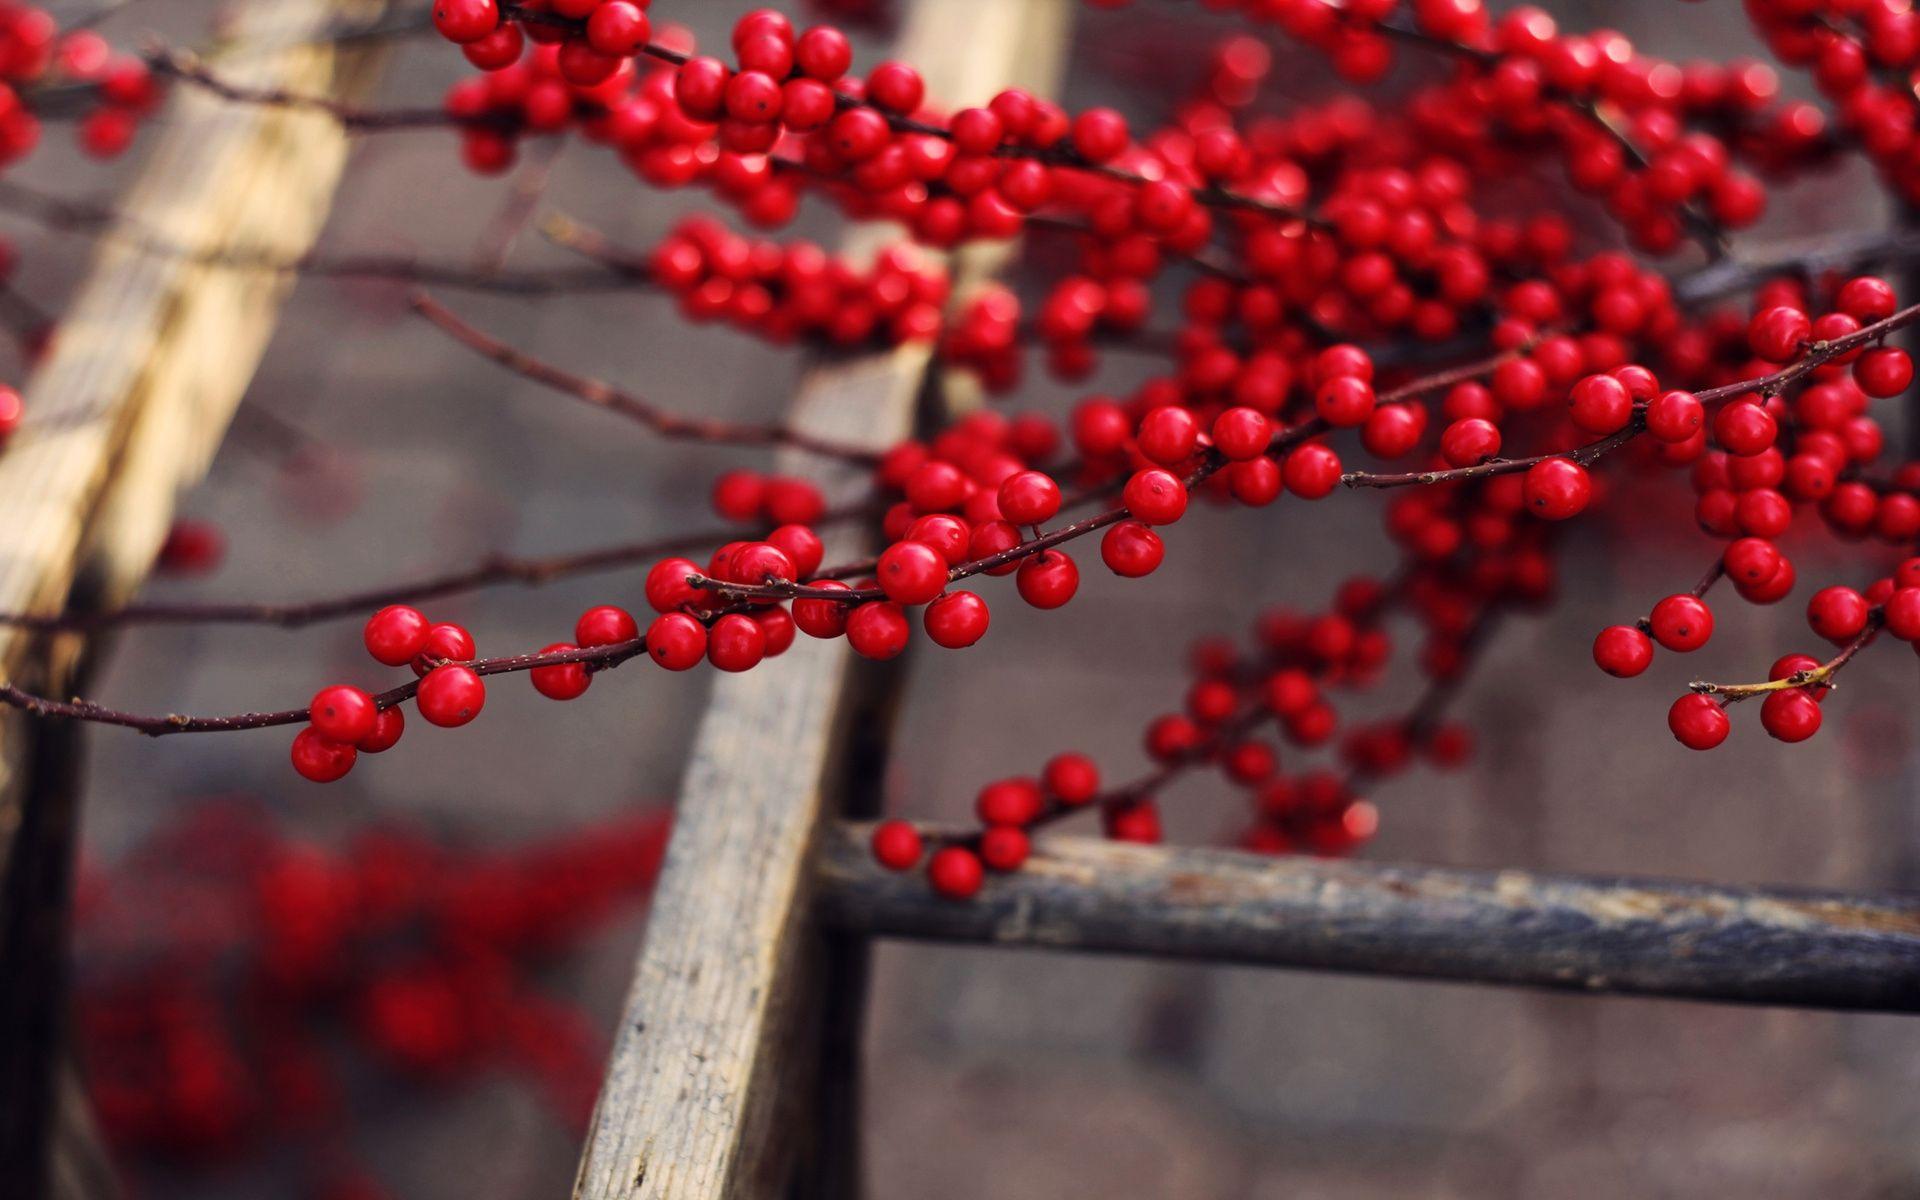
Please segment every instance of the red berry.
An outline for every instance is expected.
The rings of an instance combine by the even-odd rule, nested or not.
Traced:
[[[397,666],[410,662],[425,648],[431,624],[418,609],[403,605],[392,605],[378,611],[368,621],[363,634],[364,643],[372,658],[386,665]]]
[[[1884,398],[1900,395],[1911,385],[1914,375],[1913,361],[1907,351],[1893,347],[1879,347],[1865,352],[1854,362],[1852,369],[1854,378],[1864,392],[1871,397]]]
[[[1181,480],[1171,472],[1162,468],[1155,467],[1138,470],[1128,481],[1123,490],[1122,501],[1134,517],[1148,525],[1163,525],[1175,523],[1184,515],[1188,502],[1188,492]]]
[[[978,893],[984,883],[984,871],[980,858],[970,850],[957,846],[946,846],[935,852],[928,863],[929,882],[937,894],[949,899],[960,900],[969,899]]]
[[[1724,709],[1709,696],[1690,692],[1676,700],[1669,710],[1668,725],[1675,738],[1689,748],[1697,750],[1711,749],[1723,743],[1730,731],[1730,723]]]
[[[1625,384],[1614,376],[1597,374],[1585,377],[1574,386],[1569,395],[1569,416],[1575,425],[1588,432],[1602,435],[1614,433],[1625,427],[1632,415],[1633,398]]]
[[[1730,453],[1743,456],[1757,455],[1774,445],[1778,433],[1777,422],[1758,404],[1746,400],[1725,405],[1716,415],[1713,422],[1714,436]]]
[[[309,719],[314,730],[321,736],[333,742],[352,745],[371,735],[375,729],[378,711],[371,696],[360,688],[344,685],[335,685],[321,689],[313,698],[309,708]]]
[[[1142,419],[1138,433],[1138,443],[1141,453],[1154,462],[1166,466],[1177,466],[1192,456],[1198,445],[1199,423],[1190,410],[1172,405],[1155,408]]]
[[[1591,481],[1585,468],[1569,459],[1556,457],[1546,459],[1532,466],[1524,475],[1523,494],[1528,510],[1541,517],[1551,520],[1567,519],[1583,511],[1591,499],[1592,489]]]
[[[1371,384],[1357,376],[1344,375],[1331,378],[1322,383],[1315,393],[1315,407],[1320,416],[1335,427],[1349,427],[1362,424],[1374,410],[1376,397]]]
[[[1857,590],[1843,586],[1830,586],[1815,593],[1810,599],[1807,612],[1810,626],[1819,635],[1836,644],[1845,643],[1863,631],[1869,618],[1871,606]]]
[[[943,556],[932,547],[918,541],[901,541],[889,546],[879,557],[877,574],[880,586],[892,601],[904,605],[918,605],[928,603],[942,593],[948,583],[948,566]]]
[[[919,108],[923,100],[925,91],[924,82],[917,71],[903,63],[890,61],[878,64],[868,74],[866,84],[867,99],[879,107],[898,114],[911,114]]]
[[[468,662],[473,660],[477,653],[473,638],[463,627],[450,623],[437,623],[430,627],[423,647],[409,665],[417,676],[424,677],[439,664],[445,662]]]
[[[291,748],[291,761],[297,773],[310,781],[323,783],[335,781],[343,777],[352,769],[357,757],[355,746],[333,742],[311,727],[302,730],[295,736]]]
[[[1073,121],[1071,136],[1074,148],[1084,159],[1096,164],[1104,164],[1116,158],[1125,150],[1129,140],[1127,123],[1121,114],[1111,108],[1093,108],[1080,113]]]
[[[1616,677],[1629,678],[1642,674],[1650,664],[1653,654],[1653,645],[1647,634],[1634,626],[1617,625],[1605,628],[1596,637],[1593,647],[1593,656],[1597,665],[1604,671]]]
[[[819,26],[810,29],[800,36],[795,46],[795,59],[799,69],[809,76],[824,82],[832,82],[846,73],[852,63],[852,47],[846,36],[837,29],[827,26]]]
[[[646,636],[648,653],[659,665],[669,670],[684,671],[696,666],[705,656],[709,639],[707,628],[697,619],[687,613],[667,613],[658,617],[649,625]]]
[[[435,0],[432,12],[432,21],[437,31],[450,41],[462,44],[476,41],[490,33],[499,25],[500,16],[496,0]]]
[[[877,863],[888,870],[903,871],[912,869],[920,861],[924,848],[923,841],[918,831],[910,823],[899,820],[886,820],[875,825],[870,842],[871,850]]]
[[[1781,305],[1766,309],[1755,315],[1749,325],[1748,334],[1750,346],[1757,356],[1775,363],[1787,363],[1798,357],[1801,346],[1811,335],[1811,323],[1806,313],[1796,308]]]
[[[1906,586],[1897,588],[1885,602],[1883,612],[1886,628],[1894,637],[1911,642],[1920,640],[1920,587]]]
[[[643,6],[631,0],[600,0],[588,19],[586,32],[589,44],[600,54],[618,57],[632,56],[646,45],[651,35],[650,21]]]
[[[610,605],[601,605],[586,610],[575,623],[575,643],[582,647],[605,646],[628,642],[639,637],[639,628],[634,617],[624,609]]]
[[[1703,647],[1713,635],[1713,610],[1707,607],[1707,602],[1689,592],[1680,592],[1654,605],[1646,623],[1653,628],[1653,640],[1670,650],[1685,654]]]
[[[988,783],[978,793],[975,803],[976,816],[986,825],[1023,826],[1031,823],[1039,817],[1044,807],[1044,798],[1037,782],[1027,778],[1009,778]]]
[[[743,614],[731,613],[719,617],[708,631],[707,658],[718,669],[729,672],[743,672],[756,666],[766,657],[767,647],[765,632],[757,621]]]
[[[1067,752],[1057,755],[1047,763],[1042,772],[1042,784],[1047,794],[1062,805],[1075,806],[1090,802],[1099,793],[1100,777],[1098,768],[1090,758],[1083,754]]]
[[[1007,872],[1017,870],[1030,855],[1031,845],[1028,835],[1022,830],[997,825],[983,832],[979,840],[979,855],[984,864],[996,871]]]
[[[1048,610],[1058,608],[1069,602],[1077,590],[1079,579],[1077,567],[1072,558],[1062,551],[1050,549],[1028,557],[1021,565],[1016,576],[1016,589],[1026,602],[1036,608]]]
[[[1136,578],[1150,574],[1159,567],[1164,559],[1164,545],[1158,534],[1139,520],[1126,520],[1109,527],[1102,540],[1101,548],[1102,560],[1112,572],[1123,577]]]
[[[421,680],[416,698],[422,716],[431,723],[443,727],[459,727],[471,721],[479,714],[485,703],[485,684],[481,677],[468,667],[461,665],[443,665],[430,670]]]
[[[1273,429],[1272,421],[1263,413],[1251,407],[1241,406],[1225,410],[1214,420],[1212,434],[1216,448],[1229,460],[1238,462],[1252,460],[1264,455],[1271,441]]]
[[[1818,731],[1822,720],[1822,713],[1819,705],[1804,689],[1795,688],[1771,692],[1761,705],[1761,720],[1763,728],[1776,739],[1790,743],[1804,741]]]
[[[1781,555],[1772,543],[1764,539],[1752,537],[1744,537],[1731,542],[1723,555],[1723,566],[1728,576],[1737,584],[1762,584],[1773,578],[1781,563]]]
[[[999,508],[1005,519],[1017,525],[1036,525],[1051,519],[1058,512],[1062,502],[1060,489],[1052,477],[1041,471],[1027,470],[1011,475],[1001,484],[998,495]]]
[[[1458,468],[1473,466],[1497,455],[1503,442],[1498,427],[1484,418],[1470,417],[1454,421],[1443,431],[1440,443],[1441,454],[1451,466]]]
[[[356,750],[367,753],[381,753],[398,743],[404,731],[404,712],[398,705],[378,711],[373,732],[356,743]]]
[[[584,663],[575,662],[534,668],[529,672],[533,686],[543,695],[554,700],[571,700],[583,694],[591,684],[592,677]],[[540,654],[550,654],[575,650],[579,647],[571,643],[562,642],[548,645],[541,650]]]
[[[877,660],[886,660],[897,656],[906,648],[910,634],[910,626],[900,605],[889,601],[872,601],[856,606],[846,618],[846,635],[852,648],[864,657]]]
[[[973,592],[961,590],[947,593],[929,604],[923,616],[923,624],[930,639],[936,644],[946,648],[965,648],[978,642],[987,631],[990,619],[989,608],[985,601]]]
[[[1692,437],[1703,427],[1705,419],[1704,408],[1692,393],[1683,391],[1668,391],[1649,403],[1645,418],[1648,430],[1655,438],[1668,443],[1682,443]]]
[[[1296,449],[1289,454],[1282,470],[1287,490],[1305,499],[1318,499],[1328,495],[1339,482],[1341,471],[1341,464],[1337,454],[1330,448],[1318,443],[1310,443]]]

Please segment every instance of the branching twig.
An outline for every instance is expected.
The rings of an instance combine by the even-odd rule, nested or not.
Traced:
[[[782,425],[756,424],[687,417],[661,408],[599,380],[580,376],[524,353],[470,325],[424,293],[415,292],[412,301],[415,310],[466,347],[520,375],[589,404],[621,414],[669,438],[749,446],[786,446],[868,466],[878,461],[878,455],[864,447],[822,438]]]

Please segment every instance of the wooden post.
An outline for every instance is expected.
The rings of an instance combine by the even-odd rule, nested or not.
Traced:
[[[835,926],[865,933],[1048,949],[1096,951],[1609,993],[1850,1009],[1920,1012],[1920,894],[1868,896],[1665,881],[1539,875],[1517,870],[1480,871],[1135,845],[1080,838],[1044,839],[1021,871],[991,879],[980,896],[964,904],[933,896],[922,877],[879,869],[866,849],[870,827],[851,823],[835,828],[821,860],[821,914]]]
[[[25,387],[26,419],[0,457],[0,610],[37,612],[120,603],[138,588],[170,524],[175,494],[203,474],[267,344],[290,277],[158,256],[106,237],[98,243],[89,277],[60,324],[52,352]],[[99,1194],[112,1176],[82,1161],[84,1106],[75,1087],[63,1088],[56,1133],[53,1111],[66,954],[66,903],[77,816],[77,733],[35,726],[10,709],[0,721],[0,979],[0,1195]],[[140,227],[205,256],[250,254],[288,260],[308,251],[324,220],[346,156],[346,137],[334,122],[318,113],[227,103],[186,88],[172,98],[155,145],[121,208]],[[222,73],[246,86],[357,98],[370,83],[379,52],[303,43],[341,19],[374,15],[381,0],[256,0],[230,28]],[[63,695],[77,688],[90,646],[78,636],[46,637],[0,628],[0,676],[37,691]],[[63,1157],[49,1176],[45,1152],[52,1143]]]
[[[582,1200],[653,1197],[687,1200],[772,1196],[785,1190],[812,1125],[824,1025],[833,1027],[840,1057],[827,1069],[850,1078],[849,1023],[858,1014],[857,997],[834,996],[839,1012],[828,1022],[827,981],[858,987],[865,948],[835,947],[831,972],[822,940],[809,923],[810,860],[822,821],[832,814],[850,700],[851,652],[844,641],[817,642],[803,636],[789,653],[746,676],[718,678],[681,790],[678,819],[575,1185]],[[983,103],[1000,88],[1017,82],[1047,90],[1064,49],[1069,0],[915,0],[897,53],[923,70],[931,97],[950,104]],[[880,449],[907,437],[931,358],[927,347],[913,345],[874,359],[820,368],[803,385],[790,419],[795,428]],[[783,451],[776,469],[820,479],[833,503],[867,494],[861,472]],[[857,1165],[842,1161],[816,1171],[813,1186],[857,1187]],[[829,537],[829,561],[872,552],[862,536]],[[849,242],[853,253],[868,252],[899,232],[862,229]],[[835,1158],[831,1147],[811,1156]]]

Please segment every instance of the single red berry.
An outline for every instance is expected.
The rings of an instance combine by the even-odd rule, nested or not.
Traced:
[[[1903,586],[1897,588],[1884,603],[1883,612],[1886,628],[1895,637],[1908,642],[1920,641],[1920,586]]]
[[[1668,725],[1675,738],[1689,748],[1697,750],[1711,749],[1724,742],[1730,731],[1730,722],[1723,708],[1709,696],[1690,692],[1676,700],[1669,710]]]
[[[1092,759],[1083,754],[1067,752],[1057,755],[1048,761],[1042,772],[1042,784],[1046,793],[1062,805],[1075,806],[1090,802],[1098,794],[1100,783],[1099,771]]]
[[[1458,468],[1476,465],[1499,454],[1502,443],[1500,431],[1491,421],[1477,417],[1469,417],[1451,422],[1442,433],[1440,444],[1441,454],[1451,466]]]
[[[1198,445],[1199,423],[1191,410],[1175,405],[1168,405],[1153,409],[1141,420],[1137,438],[1140,452],[1153,462],[1166,466],[1178,465],[1193,455]]]
[[[669,670],[684,671],[696,666],[705,656],[709,639],[707,628],[690,614],[676,612],[660,615],[649,625],[646,636],[648,653],[659,665]]]
[[[404,712],[399,706],[379,710],[373,732],[356,743],[356,750],[367,753],[381,753],[393,747],[401,738],[405,728]]]
[[[1096,164],[1105,164],[1116,158],[1126,149],[1129,139],[1127,123],[1121,114],[1110,108],[1093,108],[1080,113],[1073,121],[1071,137],[1074,148],[1084,159]]]
[[[1005,519],[1017,525],[1036,525],[1051,519],[1058,512],[1062,502],[1062,496],[1058,485],[1051,476],[1041,471],[1027,470],[1011,475],[1001,483],[998,495],[999,508]]]
[[[496,0],[435,0],[432,15],[432,21],[437,31],[450,41],[461,44],[477,41],[493,31],[499,24],[500,16]]]
[[[1024,600],[1033,607],[1048,610],[1058,608],[1070,601],[1077,590],[1079,579],[1077,567],[1072,558],[1062,551],[1050,549],[1028,557],[1019,567],[1016,577],[1016,589]]]
[[[1902,394],[1912,384],[1915,368],[1907,350],[1893,347],[1879,347],[1865,352],[1853,363],[1852,372],[1855,380],[1867,395],[1877,398],[1886,398]]]
[[[430,626],[425,643],[410,665],[416,676],[424,677],[438,665],[444,662],[462,663],[472,661],[478,654],[472,635],[461,626],[451,623],[437,623]]]
[[[354,746],[331,741],[309,726],[295,736],[291,748],[291,761],[297,773],[310,781],[323,783],[335,781],[343,777],[352,769],[357,757],[357,752]]]
[[[1159,568],[1164,559],[1164,542],[1154,531],[1140,520],[1126,520],[1111,526],[1103,536],[1101,546],[1102,560],[1115,575],[1130,578],[1144,577]]]
[[[923,624],[931,641],[945,648],[964,648],[976,644],[987,631],[990,620],[989,608],[985,601],[973,592],[961,590],[947,593],[928,605],[923,616]]]
[[[346,685],[334,685],[322,689],[314,695],[309,707],[309,719],[314,730],[329,741],[349,745],[359,742],[374,732],[378,711],[371,696],[362,689]]]
[[[1617,625],[1604,628],[1596,637],[1593,647],[1593,656],[1596,663],[1602,670],[1615,677],[1628,678],[1642,674],[1650,664],[1653,656],[1653,645],[1648,635],[1634,626]]]
[[[1705,409],[1692,393],[1683,391],[1668,391],[1649,403],[1645,416],[1648,431],[1661,442],[1682,443],[1693,437],[1705,424]]]
[[[918,864],[925,849],[920,833],[910,823],[900,820],[886,820],[875,825],[870,840],[871,851],[877,863],[889,871],[908,871]]]
[[[1330,494],[1339,481],[1341,473],[1341,465],[1338,455],[1330,448],[1318,443],[1312,443],[1298,447],[1289,454],[1284,465],[1283,474],[1287,490],[1305,499],[1318,499]]]
[[[743,672],[757,665],[765,658],[767,649],[765,632],[753,618],[737,613],[731,613],[719,617],[708,632],[707,659],[718,669],[729,672]]]
[[[1022,826],[1029,824],[1039,817],[1044,807],[1044,799],[1038,783],[1030,778],[1017,777],[989,782],[976,795],[975,810],[980,822],[989,825]]]
[[[1757,356],[1773,363],[1787,363],[1798,357],[1802,345],[1811,335],[1811,323],[1806,313],[1790,306],[1777,305],[1757,313],[1749,324],[1748,333],[1750,347]]]
[[[610,605],[601,605],[586,610],[576,622],[574,642],[579,646],[588,647],[612,645],[631,641],[639,637],[639,628],[634,617],[624,609]]]
[[[942,593],[948,581],[948,566],[943,556],[932,547],[918,541],[901,541],[889,546],[879,557],[877,574],[880,586],[892,601],[904,605],[918,605],[928,603]]]
[[[1374,411],[1376,396],[1370,383],[1355,376],[1343,375],[1327,379],[1315,392],[1315,408],[1321,417],[1334,427],[1349,427],[1362,424]]]
[[[689,576],[702,574],[701,570],[692,560],[684,558],[672,558],[661,561],[649,570],[644,587],[646,599],[656,612],[672,612],[689,605],[695,605],[707,598],[709,593],[686,582]]]
[[[961,900],[969,899],[979,892],[984,882],[984,870],[980,858],[971,850],[958,846],[946,846],[935,852],[928,863],[928,879],[936,893],[948,899]]]
[[[1164,468],[1154,467],[1134,472],[1123,489],[1122,500],[1134,517],[1148,525],[1167,525],[1178,521],[1185,513],[1188,503],[1188,492],[1180,478]]]
[[[1781,564],[1781,555],[1773,543],[1762,538],[1744,537],[1731,542],[1723,555],[1723,566],[1728,576],[1738,584],[1762,584],[1773,578]]]
[[[903,63],[888,61],[876,65],[868,74],[866,82],[866,96],[869,101],[883,109],[899,114],[911,114],[919,108],[924,98],[925,88],[923,80],[917,71]]]
[[[846,635],[853,649],[864,657],[877,660],[892,659],[904,651],[910,637],[910,627],[901,605],[890,601],[870,601],[853,608],[846,618]]]
[[[831,82],[843,76],[852,64],[852,49],[849,40],[840,30],[827,26],[818,26],[808,30],[799,37],[795,46],[795,60],[800,70],[812,78],[825,82]]]
[[[1587,470],[1570,459],[1555,457],[1546,459],[1532,466],[1524,475],[1523,493],[1528,510],[1541,517],[1551,520],[1567,519],[1581,512],[1591,500],[1592,486]]]
[[[543,695],[554,700],[571,700],[583,694],[591,684],[592,677],[584,663],[573,662],[533,668],[529,673],[533,687]],[[548,645],[541,650],[541,655],[571,651],[580,648],[574,644],[562,642]]]
[[[478,715],[485,703],[485,684],[481,677],[467,666],[453,664],[435,667],[421,679],[416,700],[423,717],[433,725],[452,728],[465,725]]]
[[[1894,290],[1885,280],[1870,276],[1862,276],[1850,280],[1838,290],[1835,300],[1836,308],[1863,323],[1877,322],[1891,316],[1897,307],[1897,298]]]
[[[1664,598],[1653,607],[1649,621],[1652,636],[1662,647],[1677,652],[1690,652],[1706,645],[1714,630],[1714,619],[1710,608],[1702,599],[1689,593],[1681,593]]]
[[[1774,445],[1778,431],[1777,422],[1760,404],[1747,401],[1740,401],[1723,406],[1714,417],[1713,430],[1716,440],[1732,454],[1744,456],[1757,455]]]
[[[601,0],[588,18],[586,31],[589,44],[600,54],[618,57],[628,57],[637,53],[649,41],[651,34],[650,21],[642,5],[630,0]]]
[[[1256,409],[1244,405],[1224,410],[1214,421],[1211,432],[1216,448],[1229,460],[1238,462],[1256,459],[1265,454],[1271,442],[1273,427],[1271,419]]]
[[[1871,607],[1866,599],[1852,587],[1830,586],[1815,593],[1810,599],[1807,612],[1810,626],[1817,634],[1836,644],[1847,642],[1863,631],[1869,618]]]
[[[410,662],[425,648],[431,624],[419,610],[406,605],[392,605],[378,611],[368,621],[363,634],[364,643],[371,657],[387,666],[398,666]]]
[[[1581,379],[1569,392],[1569,415],[1574,424],[1586,432],[1603,435],[1614,433],[1625,427],[1632,415],[1633,398],[1626,384],[1614,376],[1595,374]]]
[[[1821,706],[1803,689],[1795,688],[1771,692],[1761,705],[1761,720],[1763,728],[1773,737],[1784,742],[1793,743],[1806,740],[1819,730],[1822,719]]]
[[[979,855],[985,866],[997,871],[1006,872],[1017,870],[1029,857],[1031,845],[1028,835],[1022,830],[997,825],[983,832],[979,840]]]

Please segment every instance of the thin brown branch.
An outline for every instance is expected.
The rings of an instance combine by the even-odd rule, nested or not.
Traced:
[[[231,732],[297,724],[309,720],[309,708],[243,713],[226,716],[146,715],[122,711],[82,699],[59,701],[31,694],[8,682],[0,682],[0,702],[38,717],[79,720],[128,728],[153,737],[192,732]],[[463,664],[481,676],[529,671],[543,666],[583,663],[593,670],[610,669],[646,652],[645,637],[603,646],[469,661]],[[380,709],[390,708],[415,696],[421,683],[416,679],[380,693],[374,699]]]
[[[785,446],[864,465],[877,463],[879,455],[861,446],[818,437],[783,425],[757,424],[688,417],[664,409],[602,381],[581,376],[531,356],[470,325],[424,292],[416,292],[411,299],[415,310],[466,347],[513,372],[586,403],[624,416],[668,438],[747,446]]]
[[[1871,612],[1864,628],[1837,655],[1818,666],[1794,672],[1778,680],[1745,684],[1726,684],[1695,680],[1688,686],[1693,692],[1724,697],[1724,703],[1732,703],[1782,690],[1813,687],[1832,688],[1834,677],[1868,645],[1876,639],[1884,624],[1884,610],[1877,605]]]

